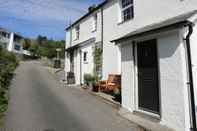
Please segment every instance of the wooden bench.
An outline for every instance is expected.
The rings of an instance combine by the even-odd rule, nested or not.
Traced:
[[[121,75],[113,74],[109,74],[108,79],[107,80],[99,81],[98,83],[99,87],[99,91],[103,91],[108,92],[116,90],[114,89],[119,89],[120,91],[121,85]]]

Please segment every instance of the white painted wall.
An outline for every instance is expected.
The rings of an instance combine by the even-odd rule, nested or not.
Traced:
[[[8,51],[13,51],[14,45],[14,33],[12,33],[14,32],[10,33],[10,37],[8,47],[8,49],[7,47]]]
[[[78,49],[74,51],[74,67],[75,79],[76,83],[75,84],[79,85],[80,83],[80,56],[79,49]]]
[[[96,11],[89,16],[83,20],[78,24],[80,27],[80,32],[79,39],[75,39],[76,37],[76,33],[75,28],[77,25],[66,31],[66,40],[67,46],[66,48],[79,44],[92,38],[95,38],[95,42],[92,43],[90,43],[80,47],[79,49],[75,50],[75,55],[74,62],[75,62],[74,66],[75,70],[74,71],[77,85],[80,84],[80,77],[82,77],[82,84],[84,80],[83,79],[84,74],[88,73],[89,74],[93,74],[94,63],[93,60],[93,50],[92,48],[96,42],[100,42],[101,40],[101,13],[99,9],[98,11]],[[66,72],[70,71],[70,65],[69,60],[70,59],[66,58],[65,62],[65,70]],[[93,31],[93,27],[94,17],[95,14],[97,14],[97,29]],[[84,51],[88,52],[87,57],[88,62],[84,63],[83,60],[83,53]],[[82,51],[81,62],[82,67],[80,68],[80,49]],[[80,74],[80,69],[83,70],[81,72],[83,74]]]
[[[82,68],[81,66],[82,72],[82,83],[84,83],[84,74],[92,74],[93,76],[94,62],[93,53],[93,49],[94,43],[89,43],[91,44],[85,45],[85,46],[81,48],[81,54],[82,52],[81,56],[82,60],[81,58],[81,62]],[[84,62],[83,57],[84,59],[84,52],[87,52],[87,60],[88,61]]]
[[[126,22],[121,22],[120,0],[110,0],[104,7],[103,15],[104,13],[103,20],[104,25],[103,43],[104,41],[103,50],[103,79],[107,79],[109,73],[117,74],[121,74],[120,70],[121,66],[120,61],[120,52],[117,46],[109,41],[116,39],[145,26],[160,22],[162,21],[184,13],[197,9],[197,1],[195,0],[158,0],[153,0],[149,1],[145,0],[134,0],[134,19]],[[75,37],[75,25],[72,29],[72,46],[80,43],[94,37],[96,38],[96,42],[101,41],[101,10],[98,10],[98,23],[97,27],[98,27],[96,32],[92,32],[92,25],[93,17],[94,13],[86,18],[80,22],[80,36],[79,40],[74,39]],[[67,32],[68,36],[67,37],[69,43],[69,29]],[[153,3],[158,6],[153,7]]]
[[[168,126],[180,131],[186,131],[190,129],[186,128],[186,124],[185,117],[189,115],[187,114],[186,116],[186,107],[190,108],[189,107],[189,106],[184,99],[187,94],[187,92],[184,92],[187,87],[186,63],[185,58],[183,51],[184,51],[184,47],[180,40],[179,35],[179,33],[175,34],[170,34],[161,38],[158,39],[158,49],[160,61],[160,77],[161,95],[162,117],[162,121],[161,123]]]
[[[193,72],[194,81],[195,93],[195,97],[196,107],[197,105],[197,26],[196,25],[192,28],[194,29],[193,33],[191,37],[191,50],[192,58]]]
[[[119,65],[118,58],[118,49],[109,41],[116,39],[125,35],[135,30],[151,24],[160,22],[167,19],[187,12],[193,10],[197,9],[197,1],[195,0],[147,0],[134,0],[134,19],[131,20],[123,23],[120,22],[120,13],[120,7],[119,0],[111,0],[104,8],[104,52],[103,57],[104,55],[103,64],[103,73],[104,79],[106,79],[108,74],[111,73],[119,73],[118,68],[119,68],[118,63]],[[153,2],[155,6],[153,6]]]
[[[94,64],[93,61],[93,49],[94,43],[91,43],[87,44],[75,50],[74,51],[74,71],[76,84],[75,82],[76,85],[82,84],[80,83],[81,81],[80,82],[81,79],[83,84],[84,80],[83,78],[84,74],[91,74],[93,75]],[[68,52],[65,56],[66,56],[65,61],[65,72],[70,72],[70,56]],[[83,60],[83,53],[86,52],[87,52],[87,60],[85,63]],[[81,50],[81,54],[80,52]],[[81,64],[81,68],[80,66]]]
[[[132,45],[131,41],[124,43],[126,45],[122,45],[121,48],[121,64],[122,68],[121,69],[122,77],[122,81],[121,85],[122,89],[122,107],[123,107],[131,111],[134,111],[135,107],[135,98],[134,100],[135,92],[135,82],[134,77],[135,79],[134,69],[135,69],[133,60],[134,60],[133,56],[133,52]]]
[[[173,32],[153,37],[153,38],[157,38],[158,46],[159,68],[160,72],[161,104],[161,119],[160,124],[165,125],[178,131],[189,131],[189,108],[188,101],[187,80],[186,65],[185,52],[184,43],[181,38],[178,31]],[[122,101],[122,106],[132,111],[137,110],[136,106],[137,106],[136,102],[137,94],[135,93],[136,87],[135,82],[135,78],[134,69],[135,71],[133,60],[132,49],[132,45],[130,41],[128,45],[123,45],[121,49],[122,57]]]
[[[71,45],[68,44],[68,47],[73,46],[80,43],[85,41],[91,38],[96,38],[96,42],[100,42],[101,40],[101,11],[99,10],[97,11],[96,11],[86,18],[81,21],[81,22],[73,27],[66,31],[66,39],[67,43],[70,43],[70,38],[71,40]],[[94,15],[97,14],[97,30],[95,31],[93,31],[93,27]],[[78,25],[80,26],[80,32],[79,39],[76,39],[76,32],[75,27]]]

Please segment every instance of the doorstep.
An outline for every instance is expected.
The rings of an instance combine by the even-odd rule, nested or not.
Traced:
[[[148,131],[176,131],[170,128],[160,124],[160,120],[154,118],[146,115],[135,112],[132,112],[124,108],[121,108],[118,114],[124,118],[144,128]]]
[[[102,101],[103,99],[105,103],[110,104],[119,109],[121,106],[122,105],[118,102],[113,100],[114,97],[105,93],[101,92],[93,92],[90,90],[87,91],[92,95],[96,96],[102,99]]]

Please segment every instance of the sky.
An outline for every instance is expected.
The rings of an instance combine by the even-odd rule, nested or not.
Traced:
[[[39,34],[42,35],[46,36],[50,39],[54,39],[59,40],[65,39],[65,29],[68,25],[76,20],[86,13],[87,13],[87,9],[90,5],[102,3],[102,0],[0,0],[0,27],[2,27],[14,32],[20,33],[21,35],[25,37],[36,38]]]

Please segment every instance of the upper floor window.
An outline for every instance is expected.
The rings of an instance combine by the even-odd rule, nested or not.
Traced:
[[[83,55],[83,61],[86,62],[87,62],[87,52],[84,52]]]
[[[96,13],[93,17],[93,31],[96,31],[97,29],[97,23],[98,17],[97,19],[97,15]]]
[[[14,49],[18,51],[20,51],[20,47],[21,49],[20,45],[16,45],[18,44],[14,45]]]
[[[121,10],[122,14],[122,20],[125,21],[132,19],[134,16],[134,11],[133,0],[121,0],[121,4],[122,8]]]
[[[9,33],[4,32],[0,32],[0,34],[2,37],[9,38],[10,37]]]
[[[79,39],[80,31],[80,26],[79,25],[75,27],[76,33],[76,39]]]

